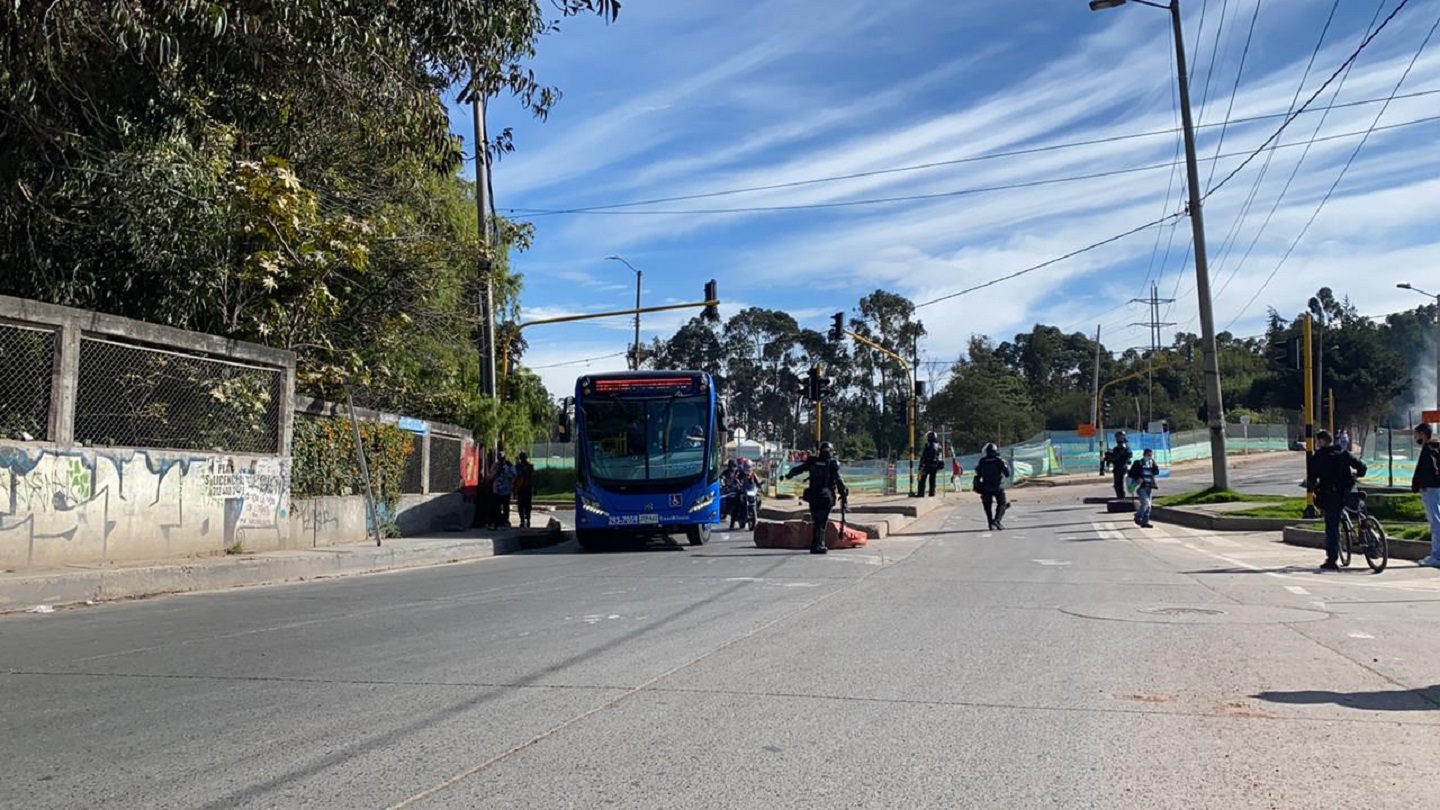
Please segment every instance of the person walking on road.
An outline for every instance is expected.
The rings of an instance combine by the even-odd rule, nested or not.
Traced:
[[[1111,462],[1115,495],[1116,499],[1122,499],[1126,498],[1125,487],[1125,479],[1130,468],[1133,456],[1125,431],[1118,431],[1114,434],[1115,445],[1109,452]]]
[[[1318,448],[1308,461],[1306,488],[1314,493],[1316,505],[1324,512],[1326,541],[1326,560],[1321,566],[1321,570],[1338,570],[1339,542],[1339,529],[1347,498],[1355,486],[1357,479],[1365,475],[1368,467],[1334,444],[1331,434],[1324,429],[1314,434]]]
[[[838,462],[834,455],[833,447],[829,441],[820,443],[818,455],[808,455],[805,461],[791,469],[784,477],[788,480],[803,474],[809,474],[808,483],[802,497],[809,505],[813,528],[811,554],[825,554],[829,551],[824,540],[830,513],[837,502],[848,503],[848,488],[841,478]]]
[[[1012,475],[1011,469],[1000,455],[997,445],[989,442],[984,448],[982,457],[977,463],[975,477],[975,489],[980,494],[988,525],[991,530],[1000,531],[1004,529],[1002,521],[1009,507],[1004,488],[1004,481]]]
[[[531,528],[532,506],[534,489],[535,469],[526,452],[521,452],[514,467],[513,489],[517,508],[520,528]]]
[[[1137,484],[1138,505],[1135,517],[1136,524],[1142,528],[1153,528],[1150,520],[1153,502],[1153,493],[1157,487],[1159,468],[1152,449],[1146,448],[1142,454],[1142,458],[1135,461],[1128,471],[1128,478]]]
[[[1420,494],[1430,529],[1431,539],[1431,553],[1418,564],[1423,566],[1440,568],[1440,442],[1435,439],[1432,427],[1427,423],[1421,423],[1415,428],[1414,437],[1421,449],[1411,486],[1412,490]]]
[[[920,474],[919,482],[915,493],[917,497],[926,497],[926,484],[928,479],[928,497],[934,497],[938,472],[944,467],[944,453],[936,433],[932,431],[927,434],[925,447],[922,453],[919,470]]]

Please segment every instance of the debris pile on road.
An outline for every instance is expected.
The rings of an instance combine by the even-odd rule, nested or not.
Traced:
[[[765,548],[803,550],[809,549],[813,533],[813,525],[810,521],[794,520],[790,521],[759,521],[753,534],[756,547]],[[863,531],[847,526],[842,536],[839,523],[835,521],[829,521],[826,530],[826,546],[832,550],[860,547],[867,545],[868,539]]]

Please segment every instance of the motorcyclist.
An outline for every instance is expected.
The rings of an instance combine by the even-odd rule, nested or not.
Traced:
[[[758,510],[758,492],[760,488],[760,480],[754,469],[752,462],[747,458],[742,458],[738,462],[733,480],[733,492],[732,507],[729,514],[730,520],[730,528],[733,530],[738,522],[743,524],[752,516],[747,513],[747,505],[745,501],[745,489],[752,484],[756,487],[757,499],[756,507]]]
[[[932,431],[927,433],[926,442],[920,462],[919,475],[919,482],[915,493],[917,497],[926,497],[926,481],[928,480],[928,497],[935,497],[936,478],[938,473],[944,466],[944,453],[936,433]]]
[[[805,461],[791,469],[784,477],[789,480],[805,472],[809,476],[807,486],[802,497],[809,505],[813,526],[811,554],[826,554],[828,550],[825,541],[825,535],[830,513],[836,502],[848,503],[848,488],[841,478],[839,466],[831,442],[820,443],[818,454],[808,455]]]
[[[997,445],[992,442],[985,445],[982,458],[976,464],[976,491],[980,494],[988,525],[991,530],[1004,530],[1002,521],[1008,509],[1008,502],[1004,488],[1004,480],[1012,476],[1012,471],[1000,454]]]
[[[736,459],[732,458],[727,460],[720,476],[721,500],[721,514],[722,520],[726,515],[733,514],[733,505],[736,488],[736,478],[738,474],[738,464]]]

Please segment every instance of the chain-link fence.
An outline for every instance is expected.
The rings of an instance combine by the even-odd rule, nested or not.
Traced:
[[[528,450],[528,458],[537,469],[573,469],[575,465],[575,445],[571,443],[546,442],[531,444]]]
[[[285,381],[283,371],[91,337],[81,339],[74,428],[75,441],[83,444],[262,453],[274,453],[279,449],[282,394]]]
[[[54,329],[37,328],[0,321],[0,439],[42,441],[49,438],[50,403],[57,340]]]
[[[414,434],[411,440],[411,450],[406,458],[405,467],[400,490],[402,494],[422,494],[424,490],[425,479],[423,450],[426,436],[419,434]]]
[[[461,470],[462,442],[461,438],[431,434],[430,439],[431,445],[429,479],[429,490],[431,494],[441,494],[459,490],[463,483]]]

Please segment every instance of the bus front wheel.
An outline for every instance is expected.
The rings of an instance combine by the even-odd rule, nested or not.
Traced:
[[[686,536],[688,541],[691,546],[701,546],[705,544],[710,540],[711,534],[711,527],[708,523],[686,527]]]
[[[578,544],[583,551],[592,553],[604,551],[606,549],[606,545],[600,532],[593,530],[576,530],[575,535]]]

